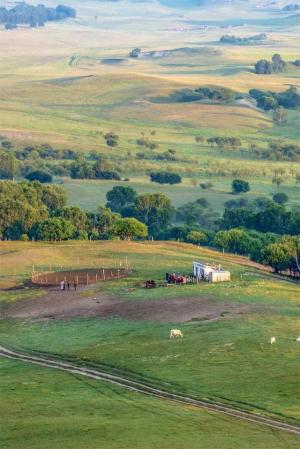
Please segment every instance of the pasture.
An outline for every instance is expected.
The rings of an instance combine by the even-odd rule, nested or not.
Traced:
[[[190,407],[129,392],[111,385],[70,375],[65,373],[1,359],[0,364],[3,391],[0,405],[3,427],[1,434],[1,444],[8,449],[20,449],[24,447],[24,441],[32,449],[57,449],[61,448],[94,449],[101,447],[132,449],[151,449],[155,447],[170,449],[175,446],[180,449],[213,449],[221,446],[225,449],[251,448],[264,449],[269,446],[275,449],[283,449],[287,446],[293,449],[298,447],[298,437],[236,421],[230,418]]]
[[[2,308],[5,319],[1,321],[1,344],[30,352],[51,353],[104,367],[109,371],[118,371],[132,378],[142,379],[150,384],[165,386],[170,390],[230,403],[236,406],[291,420],[299,419],[297,396],[299,369],[299,344],[295,341],[299,332],[298,323],[299,319],[298,300],[299,287],[296,283],[279,279],[268,273],[260,271],[244,258],[221,254],[210,250],[177,243],[122,243],[118,242],[42,244],[2,242],[1,246],[2,254],[7,254],[1,281],[2,287],[17,285],[30,274],[32,265],[41,266],[45,260],[55,266],[69,267],[75,262],[83,266],[114,265],[127,256],[134,271],[130,278],[87,287],[76,294],[42,290],[35,300],[28,295],[28,289],[2,291]],[[143,289],[143,280],[150,278],[163,279],[165,271],[189,272],[194,259],[219,263],[232,271],[232,282],[217,285],[204,284],[147,290]],[[169,334],[171,327],[183,330],[184,338],[179,341],[170,341]],[[270,336],[277,336],[277,344],[270,346]],[[10,276],[13,266],[16,275]]]

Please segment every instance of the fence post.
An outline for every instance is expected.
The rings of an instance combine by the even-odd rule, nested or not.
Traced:
[[[103,280],[105,281],[106,280],[105,275],[105,269],[103,269]]]
[[[98,276],[96,272],[96,284],[98,280]]]
[[[120,278],[120,269],[118,269],[118,278]]]
[[[89,277],[87,273],[87,286],[89,283]]]

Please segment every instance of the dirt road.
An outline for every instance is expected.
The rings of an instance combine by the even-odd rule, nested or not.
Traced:
[[[300,428],[299,426],[276,420],[270,418],[236,409],[220,403],[216,403],[194,399],[187,396],[172,393],[152,387],[148,385],[98,370],[86,368],[72,364],[68,362],[53,360],[44,357],[30,356],[22,353],[16,352],[0,346],[0,356],[46,367],[56,369],[102,381],[109,382],[129,390],[156,397],[174,401],[181,403],[227,415],[243,421],[266,426],[274,429],[288,432],[293,434],[300,435]]]

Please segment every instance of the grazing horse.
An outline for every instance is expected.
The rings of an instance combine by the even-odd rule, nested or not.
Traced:
[[[183,338],[183,333],[178,329],[172,329],[170,332],[170,338]]]

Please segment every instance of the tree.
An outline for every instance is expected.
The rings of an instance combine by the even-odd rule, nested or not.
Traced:
[[[54,210],[63,208],[66,204],[67,200],[67,196],[65,190],[60,186],[54,185],[50,185],[44,186],[44,184],[41,188],[41,199],[43,203],[50,211],[54,211]]]
[[[106,194],[107,202],[106,207],[110,209],[115,212],[120,212],[125,206],[132,205],[136,199],[137,195],[136,191],[132,188],[128,186],[116,186]]]
[[[19,163],[14,156],[15,155],[5,152],[0,152],[0,179],[14,179],[14,176],[18,173],[19,169]]]
[[[137,197],[135,201],[134,205],[132,209],[132,216],[136,218],[147,225],[151,235],[156,235],[168,226],[174,211],[172,204],[169,198],[163,194],[159,193],[153,194],[146,193]]]
[[[135,48],[129,53],[129,57],[133,58],[137,58],[139,57],[141,53],[141,49],[139,48]]]
[[[206,234],[200,231],[197,231],[193,230],[195,231],[190,231],[187,236],[187,240],[192,243],[197,244],[203,243],[203,242],[207,241],[207,237]]]
[[[225,250],[236,253],[241,254],[249,254],[253,246],[253,240],[250,236],[248,232],[242,229],[234,228],[227,231],[219,231],[216,235],[214,240],[214,244],[218,247]]]
[[[85,212],[83,211],[78,207],[74,206],[69,206],[71,207],[65,207],[62,209],[58,211],[58,215],[62,218],[72,223],[73,226],[79,231],[85,231],[87,227],[87,217]]]
[[[105,133],[104,139],[105,137],[106,143],[107,145],[111,147],[117,147],[118,145],[119,136],[115,133],[114,132],[110,132],[106,134]]]
[[[38,181],[42,183],[51,183],[53,180],[52,175],[49,173],[43,170],[36,170],[31,172],[25,177],[30,181]]]
[[[279,108],[276,108],[273,114],[273,120],[278,124],[282,124],[287,122],[287,114],[285,109],[281,106],[277,107]]]
[[[175,173],[167,172],[151,172],[150,177],[151,181],[154,182],[162,184],[178,184],[182,182],[182,179],[180,175]]]
[[[272,267],[276,273],[280,272],[285,271],[289,268],[290,262],[290,249],[288,244],[282,243],[273,243],[262,249],[262,255],[264,263]]]
[[[275,193],[273,196],[273,201],[277,203],[278,204],[283,204],[287,202],[288,200],[288,195],[284,193],[282,193],[278,192],[280,193]]]
[[[195,142],[198,143],[204,143],[206,140],[204,136],[196,136],[195,138]]]
[[[31,236],[38,240],[49,241],[58,241],[71,239],[74,235],[76,230],[71,222],[60,217],[53,217],[55,218],[50,218],[34,226],[30,233]]]
[[[277,187],[278,189],[283,182],[284,182],[284,178],[283,176],[279,174],[275,174],[272,180],[272,183],[277,185]]]
[[[147,226],[143,223],[134,218],[124,218],[119,220],[118,220],[114,227],[113,231],[114,235],[119,236],[121,240],[130,240],[133,238],[145,238],[148,234],[148,230]]]
[[[232,183],[232,190],[234,194],[246,193],[247,192],[250,190],[250,186],[248,182],[243,180],[238,179],[234,179]]]

